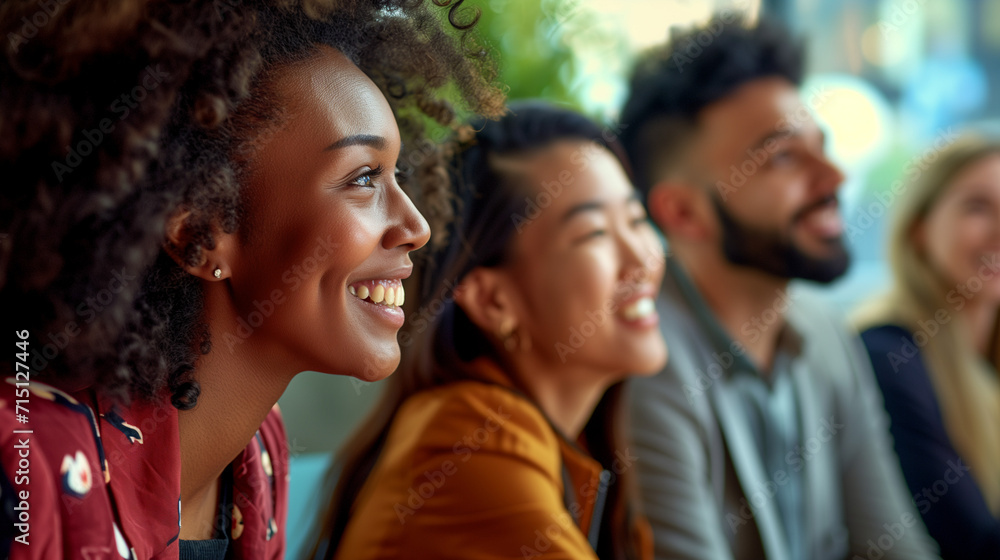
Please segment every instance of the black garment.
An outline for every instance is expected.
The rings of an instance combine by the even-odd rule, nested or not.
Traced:
[[[885,407],[891,420],[890,429],[906,482],[930,535],[937,540],[944,560],[956,559],[968,560],[1000,558],[1000,521],[993,516],[968,468],[953,446],[946,431],[942,414],[929,373],[911,333],[897,325],[885,325],[866,330],[861,336],[870,356],[876,377],[884,397]]]
[[[229,542],[228,538],[223,538],[219,539],[199,540],[181,540],[179,544],[179,560],[225,560]]]

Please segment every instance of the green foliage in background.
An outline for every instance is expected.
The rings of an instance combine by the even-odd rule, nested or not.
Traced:
[[[571,0],[552,0],[544,2],[528,0],[492,0],[477,3],[483,9],[478,31],[499,61],[501,81],[510,87],[509,99],[544,98],[552,101],[580,105],[569,85],[577,59],[563,38],[561,24],[567,16],[573,13]]]
[[[582,0],[479,0],[469,5],[482,11],[477,31],[499,62],[501,81],[509,87],[508,99],[540,98],[586,111],[589,107],[594,113],[593,105],[587,102],[589,80],[610,78],[610,74],[603,76],[587,72],[585,57],[593,55],[592,50],[610,45],[613,52],[625,49],[622,37],[610,36],[606,28],[599,25],[598,15],[586,8]]]

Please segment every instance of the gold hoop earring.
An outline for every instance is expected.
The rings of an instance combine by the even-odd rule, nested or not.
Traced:
[[[509,317],[505,317],[501,321],[496,333],[497,337],[501,340],[505,349],[509,352],[514,351],[517,347],[517,341],[515,340],[513,335],[516,325],[513,318]]]

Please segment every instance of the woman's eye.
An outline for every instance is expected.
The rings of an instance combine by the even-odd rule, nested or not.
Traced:
[[[989,205],[985,202],[981,200],[970,200],[965,203],[965,208],[966,212],[971,213],[980,213],[985,212],[989,209]]]
[[[637,218],[633,219],[632,224],[634,226],[648,225],[650,222],[648,216],[637,217]]]
[[[383,167],[380,165],[374,169],[370,169],[362,173],[349,183],[352,185],[363,187],[373,187],[373,180],[383,174]]]
[[[769,162],[773,164],[780,164],[785,163],[792,160],[793,156],[792,152],[788,150],[784,150],[776,153],[769,159]]]

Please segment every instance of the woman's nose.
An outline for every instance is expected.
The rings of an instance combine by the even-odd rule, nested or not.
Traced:
[[[393,202],[389,205],[390,218],[394,224],[383,238],[383,246],[388,249],[393,249],[399,247],[405,248],[407,252],[422,248],[430,240],[430,229],[427,221],[417,209],[407,194],[397,184],[392,187],[393,191]]]

